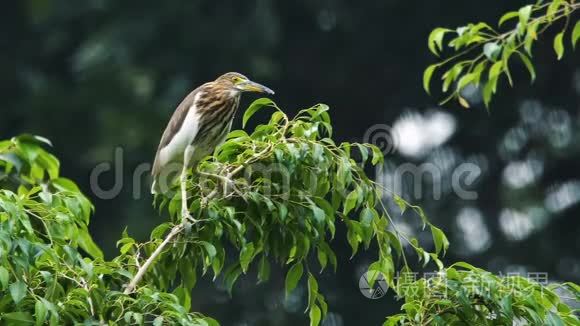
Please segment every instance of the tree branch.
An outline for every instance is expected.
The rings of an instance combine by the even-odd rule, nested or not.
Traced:
[[[155,250],[142,266],[140,266],[137,272],[125,289],[124,293],[129,294],[133,292],[148,270],[155,260],[163,251],[167,246],[179,233],[185,229],[187,223],[191,223],[186,218],[179,224],[174,226],[163,241]],[[271,148],[271,146],[267,146],[264,150],[245,161],[231,172],[227,174],[224,178],[229,180],[238,173],[243,170],[246,166],[267,153]],[[217,195],[217,191],[214,191],[205,199],[209,200]],[[194,221],[195,224],[197,221]]]
[[[147,260],[140,268],[126,288],[123,294],[129,294],[133,292],[138,284],[144,276],[146,272],[152,264],[155,259],[159,256],[164,249],[170,242],[176,236],[183,230],[185,226],[184,222],[174,226],[170,232],[160,245],[156,249]]]

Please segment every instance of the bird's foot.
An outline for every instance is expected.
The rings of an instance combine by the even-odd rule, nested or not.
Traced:
[[[225,177],[221,180],[223,180],[223,191],[224,197],[227,197],[230,193],[234,192],[235,193],[239,193],[239,191],[236,186],[233,180],[230,179],[226,177]]]

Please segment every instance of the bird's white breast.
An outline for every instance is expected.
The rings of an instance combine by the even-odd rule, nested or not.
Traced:
[[[182,161],[184,152],[187,146],[192,143],[199,130],[199,115],[196,106],[201,93],[200,91],[195,97],[192,105],[189,109],[185,119],[180,128],[166,147],[161,150],[160,155],[161,164],[164,165],[172,161]]]

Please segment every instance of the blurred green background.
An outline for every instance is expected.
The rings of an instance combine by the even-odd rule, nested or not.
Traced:
[[[423,207],[431,220],[448,234],[452,245],[445,262],[463,260],[498,273],[548,273],[549,281],[580,281],[580,128],[580,54],[569,51],[562,61],[556,62],[549,31],[535,50],[538,78],[532,86],[524,68],[514,64],[516,88],[510,89],[504,80],[488,114],[475,90],[465,96],[475,105],[469,111],[453,104],[438,108],[436,98],[427,96],[421,88],[422,70],[434,60],[425,46],[429,31],[436,26],[454,27],[477,21],[495,22],[505,11],[518,9],[526,1],[424,1],[378,0],[206,1],[21,0],[4,2],[0,22],[0,84],[1,100],[0,137],[7,138],[24,132],[45,136],[53,141],[56,154],[62,159],[63,174],[77,181],[98,208],[90,226],[96,240],[110,258],[116,255],[115,243],[125,226],[134,237],[145,240],[153,226],[164,220],[152,208],[147,179],[137,189],[132,181],[135,168],[152,161],[159,138],[176,105],[191,89],[228,71],[239,71],[277,91],[273,99],[290,114],[321,101],[331,106],[337,140],[369,141],[378,124],[390,125],[394,150],[388,153],[384,170],[376,177],[390,186],[401,163],[414,163],[418,168],[437,167],[438,178],[403,179],[397,188],[405,198]],[[306,325],[304,286],[284,301],[282,270],[276,270],[270,283],[255,286],[255,274],[242,277],[231,299],[220,284],[204,278],[193,294],[193,309],[217,318],[224,325]],[[339,274],[323,273],[320,288],[327,296],[331,313],[324,325],[377,325],[398,308],[391,293],[379,300],[366,299],[359,291],[357,280],[374,255],[368,254],[349,261],[350,248],[339,236],[333,243],[339,254]],[[462,200],[452,188],[452,175],[464,162],[475,164],[482,172],[472,187],[478,199]],[[117,172],[106,172],[97,180],[103,190],[122,182],[119,194],[110,199],[101,199],[90,184],[90,174],[100,163],[121,161]],[[415,219],[404,215],[400,226],[429,244],[429,235],[420,233]],[[243,108],[253,99],[251,95],[243,97]],[[239,116],[233,127],[240,128]]]

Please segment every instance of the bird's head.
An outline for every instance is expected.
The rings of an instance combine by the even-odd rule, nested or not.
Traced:
[[[245,76],[239,73],[233,72],[229,72],[217,78],[214,82],[222,86],[238,92],[252,92],[263,93],[273,95],[274,91],[267,87],[258,83],[254,82],[250,80]]]

